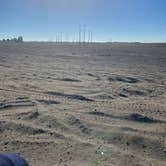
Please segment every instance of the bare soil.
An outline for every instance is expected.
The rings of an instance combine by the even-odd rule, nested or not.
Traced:
[[[166,166],[166,44],[112,43],[114,44],[104,43],[80,44],[76,43],[71,44],[67,43],[60,44],[52,43],[4,43],[0,42],[0,152],[17,152],[26,158],[32,166]]]

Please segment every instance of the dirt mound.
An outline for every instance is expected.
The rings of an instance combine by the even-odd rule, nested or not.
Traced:
[[[116,115],[113,115],[102,112],[96,111],[92,111],[94,112],[88,112],[88,114],[102,117],[106,117],[113,118],[121,120],[128,120],[136,122],[149,123],[166,123],[165,121],[163,121],[147,117],[148,116],[144,116],[142,115],[137,113],[133,113],[128,116],[124,116],[120,115],[121,116]]]
[[[70,99],[82,101],[93,101],[93,100],[80,95],[71,94],[67,94],[56,92],[44,92],[47,94],[56,96],[63,97]]]
[[[115,75],[111,76],[107,79],[110,81],[114,81],[118,82],[129,83],[134,84],[140,82],[140,80],[136,78],[123,76],[113,76]]]
[[[115,117],[111,115],[106,113],[97,111],[92,111],[94,112],[88,112],[88,114],[93,115],[104,117]]]
[[[59,80],[67,82],[82,82],[80,80],[69,78],[62,78],[64,79],[59,79]]]
[[[41,135],[41,134],[50,136],[51,137],[58,139],[63,139],[65,138],[64,135],[60,134],[55,131],[52,131],[46,128],[41,127],[43,126],[38,127],[29,125],[27,124],[22,123],[8,122],[4,121],[2,122],[1,120],[0,125],[1,123],[1,128],[2,128],[4,133],[6,131],[10,132],[13,131],[17,134],[18,133],[20,133],[24,135]]]
[[[48,132],[41,128],[36,128],[20,123],[8,122],[3,124],[6,124],[2,126],[4,127],[3,128],[6,130],[18,132],[24,134],[28,134],[32,135],[41,134],[47,133]]]
[[[56,118],[56,117],[48,115],[43,115],[39,117],[36,121],[37,124],[40,125],[53,129],[60,129],[64,131],[67,131],[68,129],[68,127],[64,125],[64,124],[60,122],[61,121]]]
[[[103,100],[113,100],[114,98],[110,95],[105,94],[102,94],[95,96],[95,98]]]
[[[119,93],[119,96],[122,97],[137,96],[145,96],[148,94],[144,91],[131,89],[123,88],[121,93]]]
[[[100,76],[92,73],[87,73],[88,76],[96,78],[96,80],[101,80]]]
[[[40,115],[38,111],[34,111],[32,112],[31,112],[23,118],[26,118],[24,119],[30,120],[37,119]]]
[[[60,104],[60,102],[59,101],[49,100],[37,100],[38,102],[49,105],[54,104]]]
[[[127,98],[128,96],[128,95],[121,93],[118,94],[120,98],[121,97]]]
[[[27,100],[23,101],[25,100],[21,101],[17,101],[9,102],[0,103],[0,109],[14,108],[23,107],[30,107],[35,106],[35,103],[31,101]]]
[[[162,122],[162,121],[147,117],[148,116],[143,116],[143,115],[136,113],[132,113],[134,114],[130,114],[127,118],[127,119],[138,122],[149,123],[155,123]]]
[[[81,120],[73,116],[72,116],[68,118],[67,121],[69,125],[77,127],[80,131],[81,130],[82,133],[89,134],[91,130],[80,121]]]

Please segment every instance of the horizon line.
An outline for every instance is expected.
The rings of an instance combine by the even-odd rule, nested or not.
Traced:
[[[109,40],[111,41],[105,40],[94,40],[90,42],[88,41],[81,41],[81,42],[77,40],[73,41],[69,41],[61,40],[63,41],[49,40],[27,40],[23,38],[23,42],[43,42],[58,43],[166,43],[166,41],[161,41],[163,40],[159,41],[131,41],[133,40],[129,41],[125,40],[124,41],[118,40],[120,41],[116,40],[114,41],[112,40],[113,41]],[[0,39],[0,42],[3,42],[3,39]],[[5,41],[8,42],[13,42],[11,41]],[[5,40],[7,40],[6,38]]]

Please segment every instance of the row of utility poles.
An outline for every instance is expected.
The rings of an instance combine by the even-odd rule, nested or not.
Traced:
[[[86,26],[79,26],[78,34],[77,32],[76,35],[71,36],[70,34],[70,36],[61,32],[56,34],[55,39],[56,43],[69,42],[85,43],[92,43],[93,41],[93,34],[92,30],[87,29]]]
[[[83,26],[79,26],[79,43],[83,43],[81,42],[86,43],[87,42],[88,43],[92,43],[93,41],[93,32],[90,30],[86,29],[86,26],[81,27]]]

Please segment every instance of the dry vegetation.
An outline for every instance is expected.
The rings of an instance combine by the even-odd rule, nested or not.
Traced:
[[[120,44],[116,43],[112,44],[65,44],[43,43],[0,43],[0,152],[17,152],[24,156],[32,166],[141,166],[165,166],[166,162],[166,54],[166,44]]]

